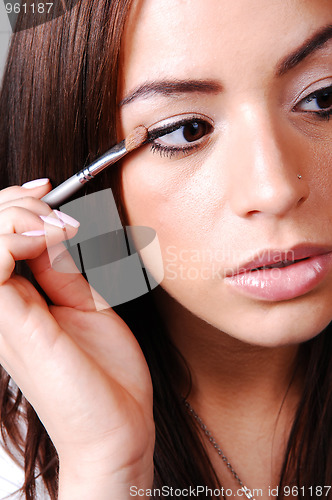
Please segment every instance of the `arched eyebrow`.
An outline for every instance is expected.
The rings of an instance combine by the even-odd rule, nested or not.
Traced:
[[[332,25],[330,24],[320,29],[316,32],[309,38],[298,48],[280,62],[277,66],[276,76],[279,77],[284,75],[284,74],[292,69],[309,56],[319,49],[323,48],[326,43],[332,38]]]
[[[152,96],[157,94],[166,96],[189,93],[216,94],[222,92],[223,88],[222,84],[216,80],[160,80],[143,83],[139,86],[121,101],[117,106],[121,107],[130,103],[137,99]],[[298,48],[279,62],[277,66],[276,76],[280,77],[292,69],[314,52],[323,47],[332,37],[332,25],[330,24],[318,30]]]
[[[219,93],[223,90],[221,83],[216,80],[160,80],[156,81],[148,82],[139,86],[119,103],[119,107],[123,106],[139,98],[146,97],[158,94],[165,96],[188,93],[214,94]]]

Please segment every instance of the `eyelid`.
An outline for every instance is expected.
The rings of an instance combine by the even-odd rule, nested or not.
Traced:
[[[206,121],[214,128],[214,121],[210,118],[205,115],[196,113],[185,113],[183,114],[177,115],[155,123],[151,125],[148,129],[149,138],[149,142],[159,138],[172,132],[191,121],[195,120]]]
[[[314,82],[309,85],[304,89],[301,92],[294,100],[293,102],[293,106],[296,106],[305,99],[309,97],[311,95],[332,86],[332,77]]]
[[[311,100],[315,98],[321,94],[329,90],[332,91],[332,82],[329,86],[321,88],[318,90],[314,91],[311,93],[306,97],[302,100],[308,101],[310,98]]]
[[[323,92],[328,90],[332,93],[332,81],[329,85],[325,86],[322,87],[314,91],[307,94],[299,100],[296,104],[293,109],[295,112],[302,105],[307,104],[313,101],[319,97]]]

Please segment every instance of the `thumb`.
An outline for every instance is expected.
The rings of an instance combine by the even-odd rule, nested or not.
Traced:
[[[93,289],[80,272],[71,256],[63,243],[60,243],[45,250],[38,258],[27,261],[27,262],[37,281],[51,301],[56,305],[69,307],[84,311],[93,311],[105,309],[109,309],[110,305],[107,302],[97,291]],[[55,263],[56,269],[52,268]]]

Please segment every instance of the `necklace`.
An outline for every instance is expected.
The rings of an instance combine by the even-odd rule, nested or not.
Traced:
[[[184,399],[184,403],[190,413],[196,420],[211,444],[215,449],[222,460],[230,471],[241,487],[241,489],[246,497],[251,500],[255,500],[250,491],[244,484],[238,475],[214,438],[211,433],[201,419],[194,410],[188,401]]]

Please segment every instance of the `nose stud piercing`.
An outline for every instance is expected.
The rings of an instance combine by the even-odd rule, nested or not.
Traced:
[[[297,175],[298,179],[302,179],[302,176],[299,174]]]

